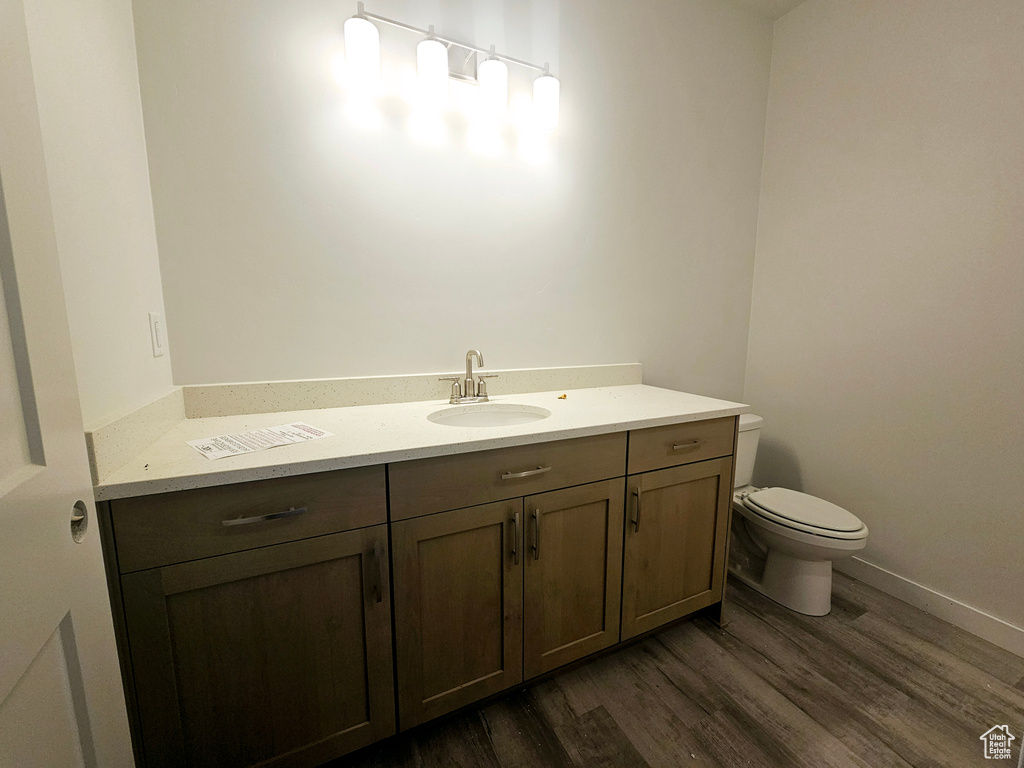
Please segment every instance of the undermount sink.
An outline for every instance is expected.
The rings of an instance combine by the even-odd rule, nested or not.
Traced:
[[[442,425],[460,427],[494,427],[520,425],[544,419],[551,415],[550,411],[540,407],[517,404],[492,403],[475,405],[455,406],[430,413],[427,417],[429,421]]]

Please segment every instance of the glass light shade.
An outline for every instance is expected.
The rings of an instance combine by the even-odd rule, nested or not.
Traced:
[[[534,80],[533,91],[533,100],[534,116],[536,127],[542,130],[552,130],[557,127],[559,116],[559,97],[560,87],[558,79],[550,75],[543,75]]]
[[[442,109],[447,104],[449,75],[447,47],[439,41],[434,39],[427,39],[420,42],[417,46],[417,75],[419,83],[420,95],[424,105],[436,109]]]
[[[379,33],[375,25],[366,18],[352,17],[345,21],[344,28],[347,85],[363,92],[372,92],[378,88],[380,80],[380,56]]]
[[[479,94],[481,107],[485,115],[492,118],[502,118],[506,115],[508,103],[508,68],[503,62],[497,59],[491,58],[480,63],[478,67],[477,78],[479,86]]]

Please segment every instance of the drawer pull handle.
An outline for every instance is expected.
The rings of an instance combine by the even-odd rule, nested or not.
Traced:
[[[535,525],[534,540],[532,547],[535,561],[539,560],[540,548],[541,516],[541,512],[538,508],[533,511],[534,525]]]
[[[373,547],[373,553],[377,566],[376,580],[374,585],[375,599],[378,604],[383,602],[383,590],[384,576],[385,560],[382,543],[379,541],[375,541]]]
[[[639,532],[640,524],[642,491],[638,485],[632,492],[636,500],[635,505],[635,515],[631,522],[633,523],[635,532]]]
[[[690,451],[698,449],[701,445],[703,441],[701,440],[695,440],[687,443],[677,444],[672,445],[672,451]]]
[[[249,517],[241,517],[230,519],[222,520],[222,526],[227,527],[247,525],[304,514],[308,510],[304,507],[300,508],[291,508],[287,510],[261,515]]]
[[[502,480],[518,479],[542,474],[552,470],[551,466],[542,467],[538,466],[537,468],[518,472],[506,472],[501,475]]]
[[[519,565],[519,560],[520,562],[518,544],[520,536],[520,511],[513,514],[513,520],[514,528],[511,554],[515,565]]]

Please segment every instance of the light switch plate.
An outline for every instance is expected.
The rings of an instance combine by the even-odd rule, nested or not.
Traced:
[[[163,316],[159,313],[149,312],[149,322],[153,356],[160,357],[165,354],[165,330]]]

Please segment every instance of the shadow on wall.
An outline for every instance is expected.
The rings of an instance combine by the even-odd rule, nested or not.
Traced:
[[[772,486],[781,487],[803,492],[802,477],[799,462],[795,453],[786,445],[776,440],[763,438],[759,441],[753,483],[757,487]]]

